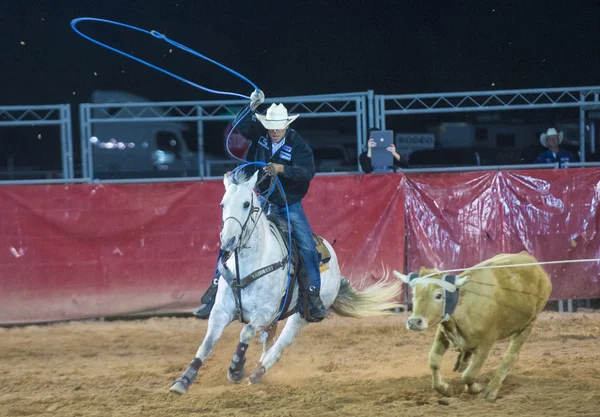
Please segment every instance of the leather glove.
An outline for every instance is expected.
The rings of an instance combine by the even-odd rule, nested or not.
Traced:
[[[267,166],[266,165],[263,169],[264,172],[269,175],[273,177],[277,176],[278,174],[283,172],[283,165],[270,162]]]
[[[259,91],[258,89],[253,91],[250,97],[251,102],[250,105],[252,111],[255,111],[258,106],[264,102],[265,97],[264,93],[260,90]]]

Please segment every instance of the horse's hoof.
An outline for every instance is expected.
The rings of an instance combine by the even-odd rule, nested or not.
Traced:
[[[245,376],[245,371],[243,367],[240,371],[232,371],[230,368],[228,371],[228,380],[233,383],[238,383],[242,381],[242,380]]]
[[[447,383],[444,382],[439,386],[434,387],[435,390],[444,396],[449,397],[453,396],[453,390],[451,386]]]
[[[465,387],[465,392],[466,392],[473,395],[479,394],[483,391],[483,387],[478,383],[476,382],[468,386],[467,384]]]
[[[261,377],[265,374],[266,370],[264,366],[260,365],[251,373],[251,374],[249,378],[249,384],[256,384],[260,383]]]
[[[488,388],[479,393],[478,397],[486,400],[491,402],[496,401],[498,394],[498,390],[490,389]]]
[[[177,381],[171,386],[170,391],[171,392],[178,394],[183,394],[187,392],[187,388],[186,387],[182,382],[178,381]]]

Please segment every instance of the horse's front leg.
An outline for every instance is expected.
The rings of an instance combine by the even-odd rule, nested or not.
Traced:
[[[268,325],[275,313],[271,310],[258,310],[253,316],[248,323],[243,328],[240,335],[240,340],[230,366],[228,369],[228,378],[230,382],[238,383],[243,379],[245,374],[244,367],[246,359],[245,357],[249,343],[256,334],[259,331]]]
[[[203,341],[198,349],[194,359],[185,371],[182,376],[177,379],[170,388],[171,392],[182,394],[186,392],[194,381],[203,362],[210,353],[212,349],[221,336],[226,326],[232,321],[234,310],[232,307],[228,308],[216,303],[211,312],[208,322],[207,332]]]
[[[301,317],[299,313],[296,313],[288,319],[284,328],[281,334],[275,343],[263,357],[258,365],[249,377],[249,383],[254,384],[259,383],[261,378],[266,372],[271,367],[280,359],[283,352],[295,339],[302,329],[306,326],[307,322]]]
[[[261,356],[260,361],[262,363],[271,347],[273,346],[275,342],[275,338],[277,330],[278,322],[275,322],[275,323],[272,328],[268,331],[267,336],[263,343],[263,352]]]

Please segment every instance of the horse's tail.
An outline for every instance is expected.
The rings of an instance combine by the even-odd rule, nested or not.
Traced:
[[[392,300],[398,297],[401,291],[401,287],[402,283],[398,281],[387,283],[382,280],[371,286],[366,288],[362,291],[356,290],[345,277],[341,277],[341,283],[339,292],[331,307],[337,315],[356,318],[363,318],[374,317],[393,314],[395,308],[403,308],[406,306]]]

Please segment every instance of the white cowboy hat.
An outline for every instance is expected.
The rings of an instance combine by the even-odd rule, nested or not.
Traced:
[[[257,118],[266,129],[284,129],[288,126],[295,120],[299,117],[299,114],[288,115],[286,107],[282,104],[272,104],[270,108],[267,110],[266,115],[256,114]]]
[[[559,140],[559,144],[563,142],[564,136],[563,131],[559,132],[554,128],[549,128],[546,133],[542,133],[540,136],[540,140],[541,144],[545,147],[547,147],[546,141],[548,136],[558,136]]]

